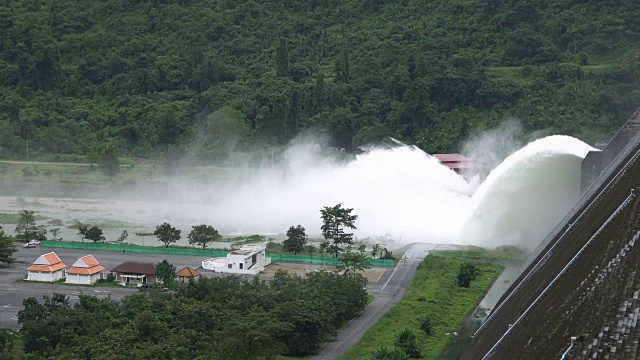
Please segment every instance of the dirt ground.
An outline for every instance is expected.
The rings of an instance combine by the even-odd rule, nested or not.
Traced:
[[[296,263],[280,262],[267,266],[261,275],[267,277],[272,277],[279,268],[296,274],[302,276],[312,271],[317,270],[335,271],[335,267],[333,266],[312,264]],[[369,284],[376,284],[386,270],[383,268],[372,268],[365,271],[361,272],[364,277],[367,278]]]

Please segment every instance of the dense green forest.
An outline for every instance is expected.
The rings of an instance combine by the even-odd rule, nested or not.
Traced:
[[[0,157],[25,159],[28,142],[33,154],[96,154],[109,145],[121,154],[146,157],[166,151],[187,154],[200,161],[216,160],[232,152],[280,146],[305,129],[322,130],[332,135],[330,145],[348,149],[391,135],[431,152],[453,151],[471,132],[495,126],[510,116],[521,119],[526,132],[571,134],[592,142],[606,139],[640,103],[638,54],[640,35],[640,2],[633,0],[517,0],[500,1],[462,0],[314,0],[302,1],[280,0],[87,0],[0,0]]]
[[[311,273],[303,279],[280,270],[269,283],[259,280],[245,281],[238,277],[204,278],[180,287],[174,292],[151,291],[128,296],[123,300],[99,299],[89,295],[81,295],[78,303],[72,306],[64,295],[56,294],[40,302],[34,298],[25,299],[24,308],[18,316],[27,359],[223,359],[227,360],[272,359],[279,355],[301,355],[315,353],[323,343],[330,339],[341,325],[363,310],[367,303],[366,280],[361,276],[346,276],[325,272]],[[15,335],[0,333],[0,359],[10,359],[15,344]]]

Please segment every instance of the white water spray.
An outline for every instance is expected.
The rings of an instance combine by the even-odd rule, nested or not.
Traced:
[[[532,249],[576,201],[579,195],[580,163],[591,147],[577,139],[565,136],[551,136],[533,142],[511,155],[500,164],[474,192],[475,186],[416,147],[404,146],[388,149],[373,149],[344,165],[338,165],[316,156],[311,147],[295,147],[289,150],[286,174],[264,174],[254,181],[249,181],[226,196],[220,204],[208,207],[204,215],[214,223],[223,224],[226,230],[247,233],[282,233],[291,225],[301,224],[313,235],[318,235],[321,223],[319,213],[321,207],[341,203],[359,215],[356,234],[361,239],[385,235],[399,243],[420,242],[466,244],[484,246],[515,245]]]

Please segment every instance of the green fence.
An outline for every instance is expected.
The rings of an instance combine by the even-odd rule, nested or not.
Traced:
[[[64,242],[42,241],[41,247],[58,248],[92,250],[121,252],[124,253],[147,253],[177,255],[183,255],[207,257],[226,257],[229,251],[209,249],[205,250],[193,248],[174,248],[152,247],[125,245],[94,243],[72,242]],[[318,256],[294,255],[292,254],[266,253],[273,261],[292,262],[335,265],[338,263],[337,259],[332,257]],[[376,266],[391,267],[395,266],[395,260],[391,259],[369,259],[370,266]]]
[[[95,243],[71,242],[62,242],[44,241],[40,243],[42,247],[59,248],[74,249],[93,250],[110,251],[128,253],[151,253],[158,254],[181,255],[219,257],[226,257],[228,251],[220,250],[213,250],[209,249],[205,250],[192,248],[175,248],[151,247],[128,245],[107,244]]]
[[[338,264],[338,260],[334,257],[314,256],[297,255],[289,254],[279,254],[281,253],[272,254],[268,253],[267,256],[271,258],[272,261],[295,262],[299,262],[317,264],[325,264],[334,265]],[[395,266],[395,260],[391,259],[369,259],[370,266],[376,266],[391,267]]]

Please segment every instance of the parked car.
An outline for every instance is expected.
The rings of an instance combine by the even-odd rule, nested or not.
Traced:
[[[35,248],[38,246],[35,244],[31,243],[27,243],[23,245],[23,248]]]
[[[142,292],[149,290],[149,285],[145,284],[143,284],[138,287],[138,289],[141,293]]]
[[[33,239],[35,240],[31,240],[30,239],[29,244],[39,245],[42,243],[38,240],[37,240]]]

